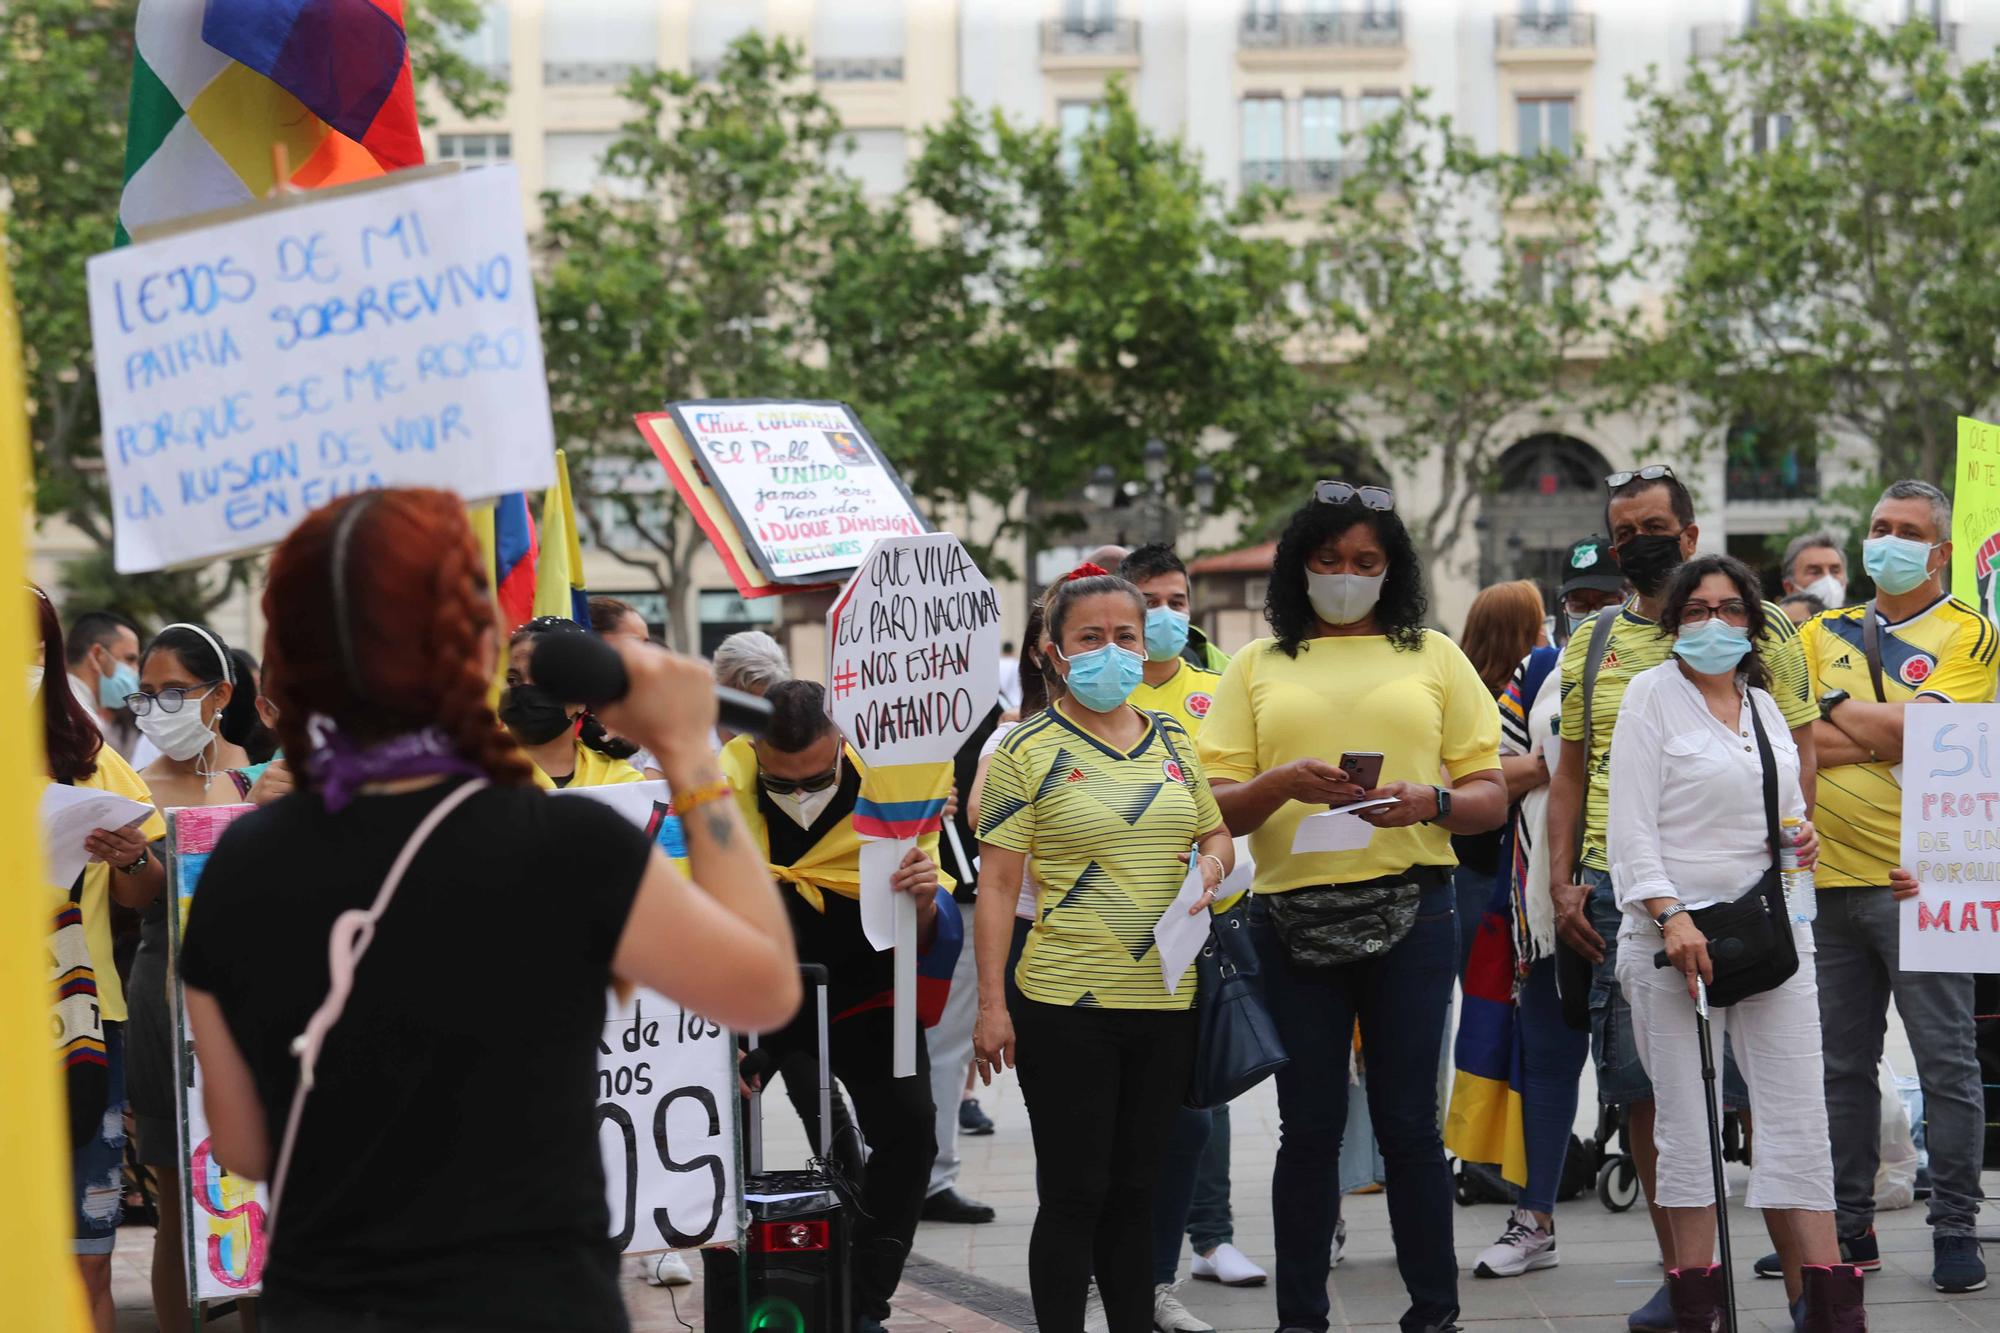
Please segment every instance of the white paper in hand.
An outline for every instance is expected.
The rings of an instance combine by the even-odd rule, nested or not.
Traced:
[[[1205,891],[1200,859],[1192,856],[1188,873],[1178,894],[1153,929],[1160,959],[1164,985],[1168,994],[1172,996],[1209,935],[1210,915],[1206,910],[1189,915]]]
[[[123,829],[145,820],[155,812],[151,805],[102,790],[51,783],[43,791],[39,810],[48,883],[67,890],[91,859],[83,844],[89,834],[99,829]]]
[[[1374,827],[1357,817],[1359,811],[1394,803],[1394,798],[1385,797],[1356,802],[1307,817],[1299,823],[1291,849],[1292,853],[1331,852],[1359,850],[1368,846],[1375,831]]]
[[[896,946],[896,895],[891,887],[893,875],[909,851],[917,845],[914,839],[876,841],[863,839],[859,848],[860,900],[861,920],[864,934],[875,951],[886,951]]]

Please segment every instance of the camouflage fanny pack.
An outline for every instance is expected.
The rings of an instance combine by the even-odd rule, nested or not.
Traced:
[[[1261,896],[1289,960],[1296,966],[1323,968],[1380,957],[1410,933],[1420,903],[1421,887],[1413,881],[1343,886],[1320,886]]]

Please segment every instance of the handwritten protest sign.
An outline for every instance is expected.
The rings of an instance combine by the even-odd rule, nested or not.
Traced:
[[[1901,858],[1920,883],[1920,895],[1901,904],[1900,966],[1911,971],[2000,972],[2000,779],[2000,704],[1911,703],[1905,707],[1902,791]]]
[[[740,1236],[739,1154],[734,1034],[652,991],[639,988],[625,1003],[611,997],[599,1046],[597,1099],[599,1132],[614,1239],[624,1254],[733,1243]],[[615,808],[646,832],[667,856],[685,859],[685,845],[665,782],[566,789],[553,795],[597,800]]]
[[[857,567],[875,538],[921,534],[929,530],[897,474],[846,405],[837,402],[766,400],[702,400],[667,404],[668,411],[705,477],[719,495],[757,568],[774,583],[825,584]]]
[[[169,942],[173,980],[174,1063],[179,1127],[179,1159],[186,1197],[182,1205],[189,1292],[195,1301],[217,1300],[254,1292],[260,1286],[266,1246],[265,1218],[270,1204],[264,1187],[224,1170],[213,1158],[202,1093],[204,1085],[185,1011],[178,959],[189,908],[210,854],[229,824],[256,807],[246,804],[168,810]]]
[[[954,535],[940,533],[878,541],[828,612],[828,707],[840,730],[872,766],[951,761],[997,698],[1002,614],[996,593]]]
[[[1951,585],[1954,595],[1973,603],[1990,618],[2000,617],[2000,426],[1962,417],[1958,418],[1956,487],[1953,499],[1953,561]]]
[[[501,167],[392,184],[243,216],[95,256],[88,264],[90,310],[119,573],[144,572],[252,550],[279,542],[310,510],[347,493],[388,485],[433,485],[476,499],[553,483],[553,438],[517,176]]]

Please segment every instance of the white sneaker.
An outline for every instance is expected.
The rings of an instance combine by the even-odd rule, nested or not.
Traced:
[[[1343,1260],[1347,1237],[1347,1231],[1344,1217],[1337,1218],[1332,1252],[1331,1265],[1337,1267]]]
[[[1216,1333],[1213,1327],[1188,1311],[1175,1294],[1176,1286],[1164,1284],[1156,1286],[1153,1325],[1161,1333]]]
[[[1191,1276],[1197,1280],[1214,1282],[1231,1287],[1247,1287],[1260,1286],[1266,1283],[1268,1274],[1231,1243],[1222,1243],[1207,1255],[1196,1254],[1192,1259]]]
[[[1556,1266],[1559,1262],[1556,1241],[1552,1233],[1544,1229],[1531,1211],[1517,1208],[1500,1239],[1481,1253],[1475,1261],[1475,1275],[1482,1278],[1509,1277]]]
[[[692,1285],[694,1278],[687,1261],[678,1253],[670,1251],[642,1258],[642,1274],[646,1282],[655,1287],[678,1287]]]

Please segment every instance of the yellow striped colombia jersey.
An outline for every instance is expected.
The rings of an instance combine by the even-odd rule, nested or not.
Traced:
[[[1880,622],[1883,692],[1887,702],[1926,700],[1962,703],[1992,702],[1996,694],[1996,648],[2000,643],[1992,622],[1964,602],[1947,595],[1912,617],[1895,624]],[[1895,775],[1900,754],[1876,762],[1820,767],[1814,821],[1822,844],[1814,881],[1818,887],[1882,886],[1900,860],[1901,787]],[[1815,699],[1837,689],[1860,701],[1876,700],[1861,632],[1864,605],[1825,612],[1802,628]]]
[[[1026,998],[1053,1005],[1178,1011],[1191,1005],[1194,986],[1182,983],[1171,997],[1164,988],[1153,928],[1177,894],[1188,871],[1180,856],[1200,837],[1223,825],[1188,732],[1166,714],[1148,713],[1150,726],[1132,751],[1121,753],[1076,725],[1057,706],[1029,718],[1011,732],[992,757],[980,813],[979,841],[1032,856],[1038,889],[1037,917],[1015,974]]]
[[[1619,709],[1631,678],[1664,662],[1672,655],[1673,637],[1660,631],[1656,623],[1637,614],[1635,598],[1621,610],[1605,646],[1592,703],[1592,736],[1586,771],[1588,775],[1583,865],[1600,870],[1610,869],[1606,848],[1609,788],[1609,751]],[[1817,720],[1818,712],[1798,631],[1776,604],[1765,603],[1765,630],[1758,644],[1761,656],[1772,677],[1771,693],[1790,727],[1795,730]],[[1594,622],[1587,623],[1572,636],[1560,661],[1561,717],[1560,735],[1564,740],[1582,741],[1584,724],[1582,682]]]
[[[1163,713],[1180,723],[1190,736],[1197,737],[1213,703],[1215,687],[1220,678],[1219,673],[1199,668],[1180,658],[1177,672],[1160,686],[1154,687],[1142,682],[1128,701],[1142,711]]]

